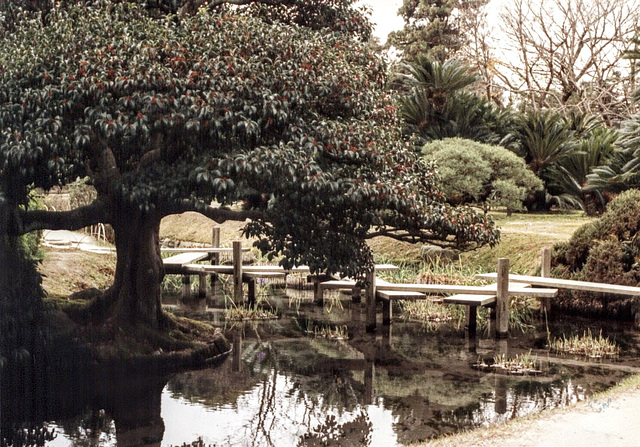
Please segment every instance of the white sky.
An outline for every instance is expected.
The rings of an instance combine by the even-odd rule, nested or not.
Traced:
[[[375,26],[374,34],[379,38],[381,43],[386,42],[387,35],[392,31],[402,28],[403,24],[402,18],[397,15],[397,11],[402,5],[402,0],[362,0],[362,3],[369,6],[372,11],[371,19]]]

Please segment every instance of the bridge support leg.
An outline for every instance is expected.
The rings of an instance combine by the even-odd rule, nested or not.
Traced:
[[[541,250],[541,277],[551,277],[551,251],[550,247],[546,247]],[[543,315],[545,314],[549,314],[550,310],[551,298],[540,298],[540,311]]]
[[[376,329],[376,280],[375,273],[373,270],[367,274],[366,281],[366,289],[367,311],[367,317],[366,332],[374,332]]]
[[[352,293],[352,302],[355,303],[361,303],[362,299],[362,288],[357,286],[353,288]]]
[[[374,386],[375,380],[375,366],[374,362],[368,363],[364,373],[365,390],[363,398],[363,403],[366,405],[370,405],[374,403],[375,399],[375,390]]]
[[[212,247],[216,248],[220,248],[220,234],[221,228],[218,226],[214,226],[212,230]],[[214,295],[217,291],[218,281],[219,279],[218,274],[214,273],[211,273],[210,278],[212,293]],[[211,265],[218,265],[220,262],[220,253],[212,253],[211,256]]]
[[[248,284],[248,305],[253,308],[256,304],[256,282],[255,278],[251,278],[247,280]]]
[[[382,302],[382,323],[384,326],[388,326],[392,324],[392,300],[390,299],[386,301],[384,299]]]
[[[234,302],[239,305],[243,300],[243,291],[242,260],[241,241],[236,241],[232,242],[233,252],[233,264],[234,286]]]
[[[320,285],[321,281],[319,277],[318,278],[314,278],[313,282],[314,298],[314,303],[319,306],[323,306],[324,304],[324,296],[323,290]]]
[[[188,275],[182,275],[182,299],[185,300],[190,298],[191,291],[190,276]]]
[[[205,298],[207,294],[207,275],[204,271],[198,274],[199,280],[199,285],[198,294],[199,298]]]
[[[509,258],[501,258],[498,260],[497,279],[496,310],[496,338],[508,338],[509,302],[510,300],[508,288],[509,282]]]
[[[465,316],[466,322],[466,328],[470,337],[475,337],[477,330],[477,306],[472,306],[468,305],[470,306],[466,306],[466,312]]]

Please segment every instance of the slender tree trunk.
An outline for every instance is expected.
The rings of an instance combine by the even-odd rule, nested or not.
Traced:
[[[161,284],[164,274],[164,270],[159,247],[159,235],[160,217],[136,211],[119,210],[117,219],[112,223],[114,229],[117,254],[117,259],[114,283],[107,293],[107,318],[113,321],[120,327],[128,327],[138,324],[159,328],[165,319],[161,307]]]

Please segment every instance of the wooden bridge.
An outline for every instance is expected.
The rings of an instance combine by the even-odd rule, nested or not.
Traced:
[[[241,247],[241,241],[234,241],[231,248],[220,248],[217,243],[214,229],[214,246],[207,248],[181,249],[162,249],[166,252],[176,252],[177,254],[163,260],[167,274],[183,274],[183,295],[190,293],[190,275],[199,275],[199,296],[206,296],[206,279],[208,275],[215,277],[221,274],[233,275],[234,285],[233,299],[237,303],[243,302],[243,283],[248,283],[248,302],[255,303],[255,279],[283,277],[291,273],[307,274],[307,280],[314,283],[314,302],[323,304],[325,290],[351,290],[354,302],[359,302],[363,289],[367,308],[367,331],[375,331],[377,322],[377,304],[382,303],[382,325],[391,325],[393,302],[399,300],[433,299],[436,295],[445,304],[466,305],[466,321],[469,331],[475,333],[478,306],[491,307],[491,319],[496,320],[496,337],[503,338],[508,335],[508,320],[510,296],[527,296],[540,298],[542,310],[549,310],[549,300],[556,296],[559,288],[636,296],[640,296],[640,287],[634,287],[550,278],[550,248],[542,249],[542,268],[540,277],[509,274],[509,259],[499,258],[497,272],[475,275],[479,278],[494,280],[494,283],[484,286],[445,285],[431,284],[393,284],[376,277],[376,272],[398,270],[396,266],[388,264],[375,265],[375,271],[368,275],[364,284],[348,278],[332,277],[324,275],[311,275],[308,266],[299,266],[286,270],[282,267],[271,265],[242,265],[242,253],[250,249]],[[220,253],[231,253],[232,265],[220,265],[219,260]],[[212,264],[197,264],[206,259]]]

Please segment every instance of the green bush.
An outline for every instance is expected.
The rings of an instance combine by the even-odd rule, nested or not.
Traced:
[[[639,286],[640,280],[640,190],[628,190],[610,202],[602,217],[578,229],[567,243],[557,244],[553,252],[553,275],[571,279],[622,285]],[[586,314],[627,319],[633,318],[636,312],[635,299],[620,295],[602,294],[583,292],[564,293],[557,301],[559,306],[568,310]]]
[[[615,235],[619,240],[630,240],[635,237],[640,230],[640,190],[632,189],[621,193],[608,205],[606,213],[601,217],[602,224],[606,229],[607,234]]]
[[[602,221],[599,219],[584,225],[576,230],[568,242],[559,244],[554,247],[554,257],[557,263],[565,265],[568,271],[573,273],[581,270],[587,260],[591,246],[595,240],[599,240],[606,235],[606,230],[603,226]]]
[[[533,172],[528,169],[523,159],[512,152],[500,146],[495,146],[458,138],[451,138],[428,143],[422,148],[427,162],[435,161],[437,165],[443,192],[451,204],[473,203],[481,205],[486,211],[491,207],[505,207],[509,211],[519,210],[523,208],[523,201],[527,195],[542,188],[542,182]]]

